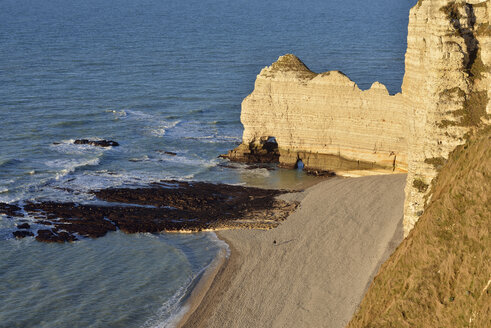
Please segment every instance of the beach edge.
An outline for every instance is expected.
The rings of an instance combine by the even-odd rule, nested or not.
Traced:
[[[332,318],[317,318],[320,320],[331,319],[334,326],[344,327],[352,317],[362,300],[370,284],[381,265],[388,258],[403,239],[402,223],[403,184],[406,176],[402,174],[356,178],[336,178],[324,183],[317,184],[300,193],[291,193],[280,196],[301,202],[298,209],[294,212],[277,228],[265,231],[258,231],[247,229],[241,229],[217,232],[218,238],[226,243],[230,249],[230,256],[215,270],[213,276],[209,275],[203,283],[204,288],[199,291],[200,296],[192,299],[193,305],[179,323],[177,327],[183,328],[212,326],[217,320],[223,323],[232,320],[230,316],[235,310],[230,311],[230,306],[242,313],[247,302],[241,305],[235,298],[239,295],[236,290],[235,296],[230,299],[230,290],[235,289],[236,285],[244,283],[242,275],[244,270],[244,266],[248,266],[251,259],[243,257],[243,252],[248,252],[256,257],[259,262],[269,258],[270,247],[279,250],[285,247],[291,247],[295,242],[277,240],[281,233],[282,225],[299,224],[299,215],[295,212],[312,210],[312,201],[303,202],[306,197],[320,197],[326,188],[335,188],[339,186],[352,187],[354,183],[370,184],[367,189],[388,187],[395,184],[392,190],[400,194],[396,202],[398,208],[397,215],[386,219],[391,222],[383,233],[372,233],[369,238],[374,240],[373,250],[369,254],[371,264],[359,266],[359,271],[363,276],[363,283],[357,283],[350,287],[352,293],[349,300],[349,311],[342,313],[334,313]],[[260,313],[255,313],[258,317],[251,318],[249,314],[241,313],[242,318],[236,317],[237,321],[243,323],[249,320],[259,320]],[[271,239],[271,243],[253,246],[266,236]],[[228,298],[228,311],[223,311],[223,301]],[[254,285],[250,288],[258,288],[266,282],[261,280]],[[244,239],[253,249],[244,249]],[[337,302],[332,300],[328,302],[335,310]],[[286,264],[280,269],[287,271],[292,269]],[[276,312],[273,316],[278,320],[281,313]],[[332,280],[335,284],[338,277],[333,276]],[[251,273],[258,267],[250,267]],[[319,238],[312,238],[315,242],[319,242]],[[309,220],[319,220],[318,216]],[[276,320],[272,318],[269,312],[269,320]],[[307,326],[311,326],[308,322],[304,322]],[[338,284],[345,284],[342,280]],[[298,312],[300,320],[302,314]],[[365,200],[360,200],[361,205]],[[376,238],[381,236],[382,240]],[[282,286],[287,289],[291,287]],[[241,282],[236,281],[237,277]],[[284,254],[290,256],[288,252]],[[236,322],[236,326],[241,325]]]
[[[234,247],[232,242],[226,238],[220,235],[219,230],[216,233],[218,239],[224,242],[228,247],[228,254],[218,254],[208,269],[192,291],[190,296],[183,306],[185,313],[179,319],[175,328],[198,327],[202,327],[206,320],[208,311],[212,311],[215,295],[220,289],[228,285],[234,273],[233,269],[229,268],[240,263],[240,257]],[[225,249],[220,252],[223,253]]]

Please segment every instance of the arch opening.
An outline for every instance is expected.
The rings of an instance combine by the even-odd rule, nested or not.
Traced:
[[[296,163],[294,168],[298,170],[298,171],[302,171],[304,169],[304,165],[303,161],[299,158]]]
[[[269,154],[278,150],[278,144],[275,137],[271,136],[269,136],[266,140],[263,145],[263,149],[265,149]]]

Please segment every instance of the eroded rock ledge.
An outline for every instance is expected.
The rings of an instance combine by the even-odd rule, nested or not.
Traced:
[[[167,232],[196,232],[200,231],[241,228],[252,228],[269,229],[275,227],[289,215],[296,207],[297,203],[290,203],[277,199],[276,196],[286,193],[286,190],[272,190],[230,185],[199,182],[162,181],[145,188],[113,188],[92,192],[99,200],[106,201],[107,205],[84,204],[51,202],[29,203],[23,206],[0,203],[0,214],[21,218],[26,214],[36,218],[36,224],[43,226],[36,231],[26,230],[26,226],[18,226],[18,230],[13,233],[15,237],[21,238],[35,234],[38,241],[47,242],[61,242],[74,241],[82,237],[98,238],[118,229],[126,233],[148,232],[152,233]]]

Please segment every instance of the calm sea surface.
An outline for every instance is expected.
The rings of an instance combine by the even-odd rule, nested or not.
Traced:
[[[404,70],[408,10],[417,0],[367,0],[339,1],[329,0],[277,1],[255,0],[138,0],[75,1],[71,0],[0,0],[0,202],[24,202],[28,200],[95,201],[86,191],[113,186],[137,186],[161,179],[199,180],[273,187],[288,187],[309,178],[296,171],[235,168],[223,168],[216,156],[236,146],[241,141],[240,103],[252,90],[256,74],[283,54],[295,53],[314,71],[341,70],[365,90],[376,80],[386,84],[391,93],[399,93]],[[177,313],[189,288],[224,246],[211,234],[124,235],[118,232],[96,240],[85,239],[72,244],[56,245],[41,244],[30,238],[15,241],[11,234],[18,222],[0,215],[0,327],[166,327]],[[73,139],[114,139],[122,146],[106,149],[72,144]],[[166,155],[164,151],[176,152],[177,156]]]

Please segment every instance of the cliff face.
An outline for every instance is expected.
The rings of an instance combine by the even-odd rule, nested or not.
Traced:
[[[490,76],[491,52],[489,20],[491,6],[488,1],[471,1],[425,0],[420,2],[411,10],[408,31],[408,46],[406,54],[406,70],[402,87],[408,115],[408,178],[406,187],[405,226],[406,233],[411,230],[418,218],[423,212],[425,202],[429,197],[429,186],[450,153],[455,147],[465,141],[465,135],[471,127],[482,124],[491,111]]]
[[[254,91],[242,102],[241,120],[244,126],[243,144],[228,154],[229,159],[243,161],[267,158],[276,160],[285,167],[294,167],[300,159],[307,169],[330,170],[340,173],[353,170],[396,172],[408,172],[404,225],[406,235],[423,212],[425,202],[429,200],[430,184],[454,148],[465,142],[466,135],[473,127],[489,124],[491,89],[491,31],[489,25],[491,6],[489,0],[481,1],[420,0],[410,13],[406,59],[406,69],[401,94],[391,96],[383,85],[375,82],[369,90],[362,91],[348,77],[337,71],[318,74],[310,71],[299,59],[292,55],[281,56],[272,66],[264,68],[257,78]],[[271,145],[272,136],[276,139],[277,149]]]
[[[407,167],[405,121],[404,105],[400,95],[390,96],[385,86],[375,82],[369,90],[363,91],[345,75],[337,71],[318,74],[312,72],[294,55],[281,56],[272,66],[263,69],[256,79],[254,92],[243,100],[242,107],[241,120],[244,126],[243,143],[260,147],[261,143],[270,137],[274,137],[278,145],[280,155],[279,160],[280,164],[287,167],[293,167],[300,158],[307,169],[340,170],[367,169],[383,169],[405,171]]]

